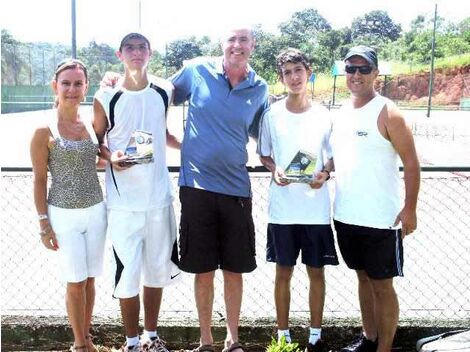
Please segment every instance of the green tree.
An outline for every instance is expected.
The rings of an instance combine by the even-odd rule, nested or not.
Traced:
[[[410,33],[414,33],[419,32],[426,28],[426,19],[424,15],[418,15],[415,19],[411,21],[411,27],[410,25],[411,30],[406,34]]]
[[[1,62],[2,84],[10,84],[17,85],[21,84],[21,71],[27,68],[27,64],[24,58],[21,53],[24,45],[15,39],[13,37],[7,30],[1,29]]]
[[[343,56],[343,47],[349,44],[351,40],[351,32],[349,28],[344,28],[337,30],[334,29],[318,34],[318,42],[312,53],[312,63],[314,72],[328,72],[333,65],[335,60],[340,60]]]
[[[84,62],[88,70],[89,81],[91,85],[98,85],[106,71],[121,71],[122,67],[118,58],[117,57],[113,48],[107,44],[99,44],[92,40],[87,46],[78,50],[78,58]]]
[[[257,73],[271,84],[276,83],[278,79],[276,65],[276,57],[285,45],[285,43],[276,35],[263,31],[261,25],[255,26],[254,32],[256,43],[256,47],[252,55],[250,63]]]
[[[223,55],[221,45],[219,41],[213,42],[212,42],[208,36],[204,36],[203,38],[197,42],[199,46],[203,56],[215,57]]]
[[[326,32],[331,30],[331,26],[327,20],[315,9],[310,8],[304,10],[295,12],[289,20],[280,24],[278,27],[285,42],[289,44],[289,46],[301,49],[304,47],[313,45],[317,39],[317,35],[320,33]]]
[[[466,43],[470,44],[470,17],[467,17],[467,18],[461,21],[458,26],[460,31],[460,34],[462,38]]]
[[[409,62],[410,64],[417,63],[429,63],[431,56],[433,31],[434,29],[434,17],[426,17],[420,14],[411,22],[410,31],[406,32],[393,46],[389,45],[386,51],[389,56],[395,59]],[[435,57],[439,58],[466,53],[470,51],[470,41],[466,40],[465,33],[465,20],[458,24],[447,21],[443,18],[438,16],[436,20],[436,36]],[[469,24],[470,19],[467,19]]]
[[[70,47],[58,43],[40,42],[30,43],[29,44],[31,55],[31,59],[30,61],[32,73],[33,84],[44,85],[48,84],[52,78],[58,64],[63,60],[71,57],[71,51]]]
[[[168,77],[168,72],[164,64],[164,59],[162,55],[157,51],[154,51],[150,59],[148,66],[148,72],[156,76],[166,78]]]
[[[354,44],[365,43],[376,46],[388,41],[396,41],[400,36],[402,30],[400,24],[395,24],[386,11],[380,11],[376,10],[365,14],[365,15],[354,19],[351,26],[352,36]]]
[[[199,43],[194,36],[176,40],[169,43],[167,47],[167,51],[165,61],[169,68],[172,68],[174,72],[179,69],[183,66],[183,62],[185,61],[202,55],[202,51],[199,45]]]

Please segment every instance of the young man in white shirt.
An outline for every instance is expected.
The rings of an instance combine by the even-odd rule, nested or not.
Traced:
[[[310,324],[309,339],[305,352],[320,352],[324,350],[321,334],[325,289],[324,265],[338,265],[331,224],[329,191],[326,184],[332,165],[328,142],[331,130],[331,123],[328,110],[321,106],[313,103],[307,93],[307,83],[312,72],[306,57],[298,49],[286,49],[277,58],[278,74],[288,93],[287,98],[273,104],[265,113],[262,118],[258,143],[258,152],[262,164],[272,172],[272,181],[269,192],[267,260],[276,263],[275,298],[279,341],[284,335],[287,342],[291,342],[288,322],[290,299],[290,283],[298,255],[302,251],[302,262],[306,267],[310,283],[309,296]],[[285,170],[299,151],[310,154],[316,161],[313,177],[309,183],[297,183],[286,180]]]
[[[115,87],[102,88],[96,93],[94,103],[94,127],[100,142],[100,157],[108,161],[106,169],[106,187],[108,214],[108,232],[111,237],[116,265],[114,296],[120,299],[121,310],[126,336],[126,344],[121,348],[125,351],[137,352],[142,349],[149,351],[166,351],[166,347],[158,337],[156,330],[163,288],[181,278],[177,265],[176,232],[175,216],[173,209],[173,196],[166,161],[166,148],[168,137],[166,126],[166,113],[172,97],[172,85],[169,81],[149,79],[147,67],[151,54],[150,41],[140,33],[130,33],[123,38],[116,54],[125,66],[125,75]],[[142,163],[129,162],[129,146],[140,145],[151,147],[153,158],[150,162]],[[140,306],[139,294],[141,273],[143,273],[144,333],[140,340],[138,327]]]

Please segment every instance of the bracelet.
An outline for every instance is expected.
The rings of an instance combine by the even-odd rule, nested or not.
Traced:
[[[39,231],[39,235],[42,237],[46,235],[47,235],[48,231],[52,228],[49,225]]]
[[[46,214],[38,214],[38,219],[39,221],[48,219],[48,215]]]
[[[326,173],[327,173],[327,177],[325,181],[327,181],[331,178],[330,173],[328,170],[324,169],[320,171]]]

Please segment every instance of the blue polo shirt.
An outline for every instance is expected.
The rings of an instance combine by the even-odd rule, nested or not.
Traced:
[[[250,135],[257,138],[259,118],[266,107],[268,90],[266,82],[250,68],[246,79],[233,88],[225,76],[222,64],[222,57],[218,58],[198,58],[188,61],[182,69],[171,78],[175,87],[174,104],[180,104],[188,99],[189,106],[181,153],[181,166],[179,180],[179,185],[202,189],[218,193],[236,196],[251,197],[251,190],[249,176],[245,166],[248,160],[247,145]]]

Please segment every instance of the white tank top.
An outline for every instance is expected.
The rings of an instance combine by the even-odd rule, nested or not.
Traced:
[[[165,115],[168,102],[171,101],[171,90],[169,86],[160,87],[153,83],[149,83],[147,87],[139,91],[130,91],[120,87],[112,88],[103,88],[95,93],[95,97],[102,105],[108,118],[109,128],[107,132],[107,139],[109,151],[125,150],[134,131],[141,130],[152,133],[154,162],[146,164],[135,165],[123,171],[114,171],[108,163],[105,176],[107,208],[134,211],[146,211],[153,208],[160,208],[168,206],[173,200],[172,188],[166,163],[166,119]]]
[[[333,117],[333,125],[331,139],[335,168],[336,181],[335,186],[334,219],[344,223],[383,229],[392,227],[401,208],[400,185],[400,179],[398,163],[398,155],[391,143],[381,135],[378,129],[377,121],[380,113],[389,100],[377,94],[371,101],[361,108],[354,109],[350,103],[343,106]]]

